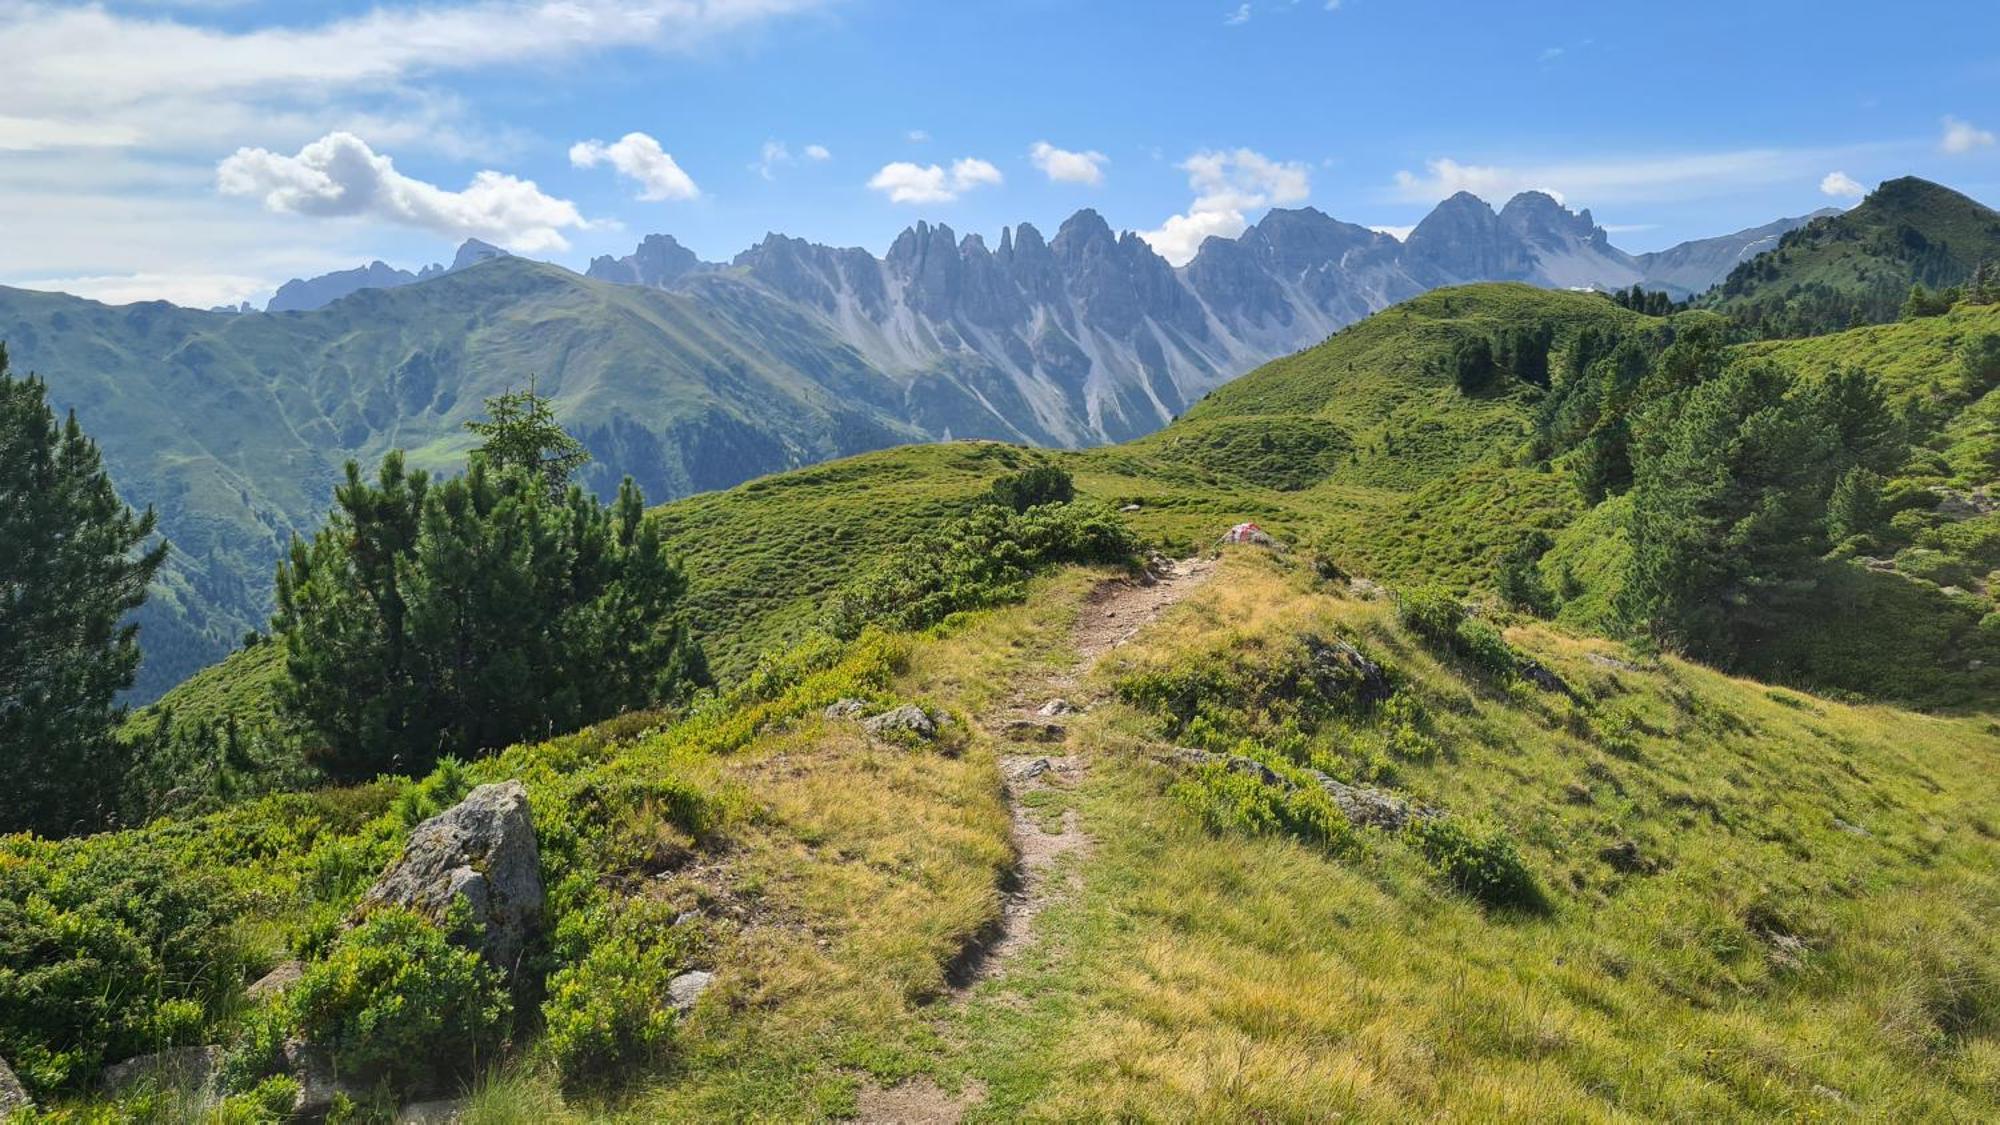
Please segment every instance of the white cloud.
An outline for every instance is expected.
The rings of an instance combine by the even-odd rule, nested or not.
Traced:
[[[568,154],[571,164],[579,168],[591,168],[607,163],[622,176],[640,185],[638,200],[652,202],[696,199],[700,194],[698,187],[653,137],[641,132],[631,132],[610,145],[597,140],[579,142],[571,147]]]
[[[796,160],[787,143],[779,140],[768,140],[761,146],[759,158],[749,165],[749,169],[757,173],[766,180],[775,180],[777,171],[783,166],[792,163]],[[799,155],[804,159],[813,162],[823,162],[831,159],[831,153],[824,145],[810,144],[802,148]]]
[[[12,283],[17,287],[66,293],[114,305],[156,300],[166,300],[185,307],[206,309],[226,305],[232,307],[246,301],[258,306],[270,295],[271,285],[267,279],[233,274],[198,274],[134,272],[125,274],[28,279]]]
[[[1400,241],[1406,241],[1411,232],[1415,229],[1414,225],[1376,225],[1369,228],[1374,231],[1389,235]]]
[[[1858,199],[1866,194],[1866,188],[1843,171],[1834,171],[1826,174],[1820,182],[1819,189],[1825,195],[1837,198],[1849,198]]]
[[[932,137],[926,130],[920,129],[911,129],[905,135],[907,140],[911,143],[915,143],[919,144],[928,142]]]
[[[1045,141],[1038,141],[1029,149],[1030,161],[1052,181],[1093,185],[1101,184],[1103,180],[1102,164],[1108,163],[1108,157],[1097,151],[1076,152],[1058,148]]]
[[[960,158],[948,169],[936,164],[924,166],[909,162],[893,162],[880,169],[866,185],[871,189],[884,193],[892,202],[917,204],[952,202],[961,194],[981,186],[999,184],[1004,180],[998,169],[987,161],[975,158]]]
[[[1252,5],[1246,2],[1225,16],[1223,23],[1227,26],[1237,26],[1248,22],[1252,15]]]
[[[1336,11],[1340,9],[1342,4],[1342,0],[1325,0],[1324,9],[1328,11]]]
[[[1671,201],[1708,197],[1752,187],[1800,181],[1819,174],[1834,161],[1877,155],[1896,146],[1858,145],[1831,149],[1767,149],[1637,156],[1625,158],[1562,161],[1516,166],[1469,164],[1445,157],[1427,162],[1424,174],[1401,171],[1394,176],[1390,197],[1407,202],[1434,202],[1461,190],[1497,203],[1521,191],[1542,190],[1559,199],[1580,199],[1594,206]]]
[[[1274,161],[1246,147],[1230,152],[1199,152],[1180,164],[1197,195],[1187,212],[1168,217],[1159,229],[1139,233],[1168,262],[1179,267],[1191,259],[1208,236],[1235,237],[1248,227],[1247,211],[1302,202],[1309,196],[1309,170],[1302,163]]]
[[[215,183],[223,194],[259,197],[268,211],[319,217],[364,217],[423,229],[453,238],[478,237],[523,252],[567,249],[561,230],[588,226],[572,202],[545,195],[533,182],[494,171],[479,171],[465,190],[453,192],[400,174],[389,157],[375,153],[360,137],[338,131],[305,146],[293,157],[258,148],[242,148],[218,164]]]
[[[22,117],[0,114],[0,152],[11,151],[17,152],[75,148],[126,147],[136,143],[141,135],[135,128],[114,123],[63,120],[58,118]]]
[[[765,180],[774,180],[776,171],[779,166],[791,162],[792,157],[785,143],[775,140],[767,140],[761,147],[759,158],[748,166],[750,170],[756,172]]]
[[[1948,115],[1943,120],[1943,132],[1939,148],[1947,154],[1960,155],[1985,147],[1993,146],[1996,141],[1995,133],[1977,127],[1971,123]]]
[[[116,13],[98,4],[58,4],[34,0],[11,0],[0,7],[0,40],[10,44],[10,64],[0,76],[0,104],[31,116],[41,109],[66,106],[71,113],[137,104],[146,100],[256,91],[319,95],[343,88],[370,87],[425,75],[638,43],[685,49],[719,33],[818,6],[823,0],[466,0],[455,3],[377,5],[359,14],[315,24],[294,23],[233,30]]]

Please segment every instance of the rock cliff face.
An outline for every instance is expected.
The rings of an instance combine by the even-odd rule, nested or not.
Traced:
[[[1001,231],[997,241],[920,221],[897,237],[881,259],[859,248],[835,248],[773,233],[726,265],[704,261],[669,235],[649,235],[629,255],[596,257],[586,273],[595,280],[679,292],[707,303],[718,317],[739,318],[751,303],[745,285],[804,314],[903,390],[899,413],[931,436],[1075,445],[1122,440],[1156,429],[1216,385],[1270,359],[1309,345],[1368,314],[1433,287],[1505,279],[1558,288],[1665,287],[1679,297],[1708,287],[1755,247],[1798,219],[1637,258],[1615,247],[1587,210],[1574,213],[1549,194],[1526,191],[1497,211],[1468,192],[1444,200],[1404,241],[1310,209],[1274,210],[1237,238],[1209,238],[1187,265],[1176,270],[1132,232],[1119,233],[1092,209],[1076,213],[1050,238],[1027,222]],[[407,284],[505,253],[476,240],[461,248],[451,267],[433,266],[414,276],[380,264],[286,285],[271,307],[309,309],[360,289]]]
[[[1133,233],[1118,233],[1094,210],[1079,211],[1049,239],[1031,223],[1001,230],[997,245],[942,224],[917,223],[898,236],[883,257],[772,234],[721,269],[710,268],[672,240],[655,235],[625,259],[597,258],[591,276],[723,298],[730,286],[747,282],[804,309],[875,368],[904,385],[910,421],[939,437],[990,437],[1064,446],[1121,440],[1158,428],[1216,385],[1266,360],[1307,346],[1368,314],[1436,286],[1502,279],[1567,288],[1621,288],[1648,281],[1643,261],[1614,247],[1588,211],[1572,212],[1546,193],[1520,194],[1499,212],[1464,192],[1441,203],[1405,241],[1307,209],[1274,210],[1238,238],[1209,238],[1189,264],[1176,270]],[[1673,258],[1676,295],[1683,295],[1713,254]]]

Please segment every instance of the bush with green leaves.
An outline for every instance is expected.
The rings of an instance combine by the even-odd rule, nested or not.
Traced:
[[[1445,588],[1433,584],[1400,590],[1395,594],[1399,622],[1435,650],[1452,655],[1493,676],[1504,678],[1513,676],[1518,668],[1518,657],[1496,628],[1487,622],[1471,617],[1462,603]]]
[[[1451,816],[1412,819],[1403,832],[1416,847],[1436,876],[1457,890],[1487,906],[1538,911],[1546,908],[1545,896],[1511,839],[1499,828],[1471,826]]]
[[[1021,513],[997,504],[983,506],[920,537],[832,599],[822,621],[827,631],[840,639],[853,638],[871,623],[899,631],[925,628],[956,612],[1002,604],[1025,596],[1027,580],[1043,568],[1060,564],[1129,563],[1139,548],[1138,541],[1118,517],[1098,504],[1073,503],[1032,507]]]
[[[1170,789],[1170,796],[1197,816],[1205,829],[1214,833],[1284,834],[1340,854],[1359,847],[1355,829],[1323,789],[1310,781],[1286,777],[1292,785],[1274,785],[1252,774],[1233,770],[1220,763],[1210,763],[1177,780]],[[1256,749],[1244,744],[1239,751]]]
[[[32,1089],[44,1093],[75,1088],[95,1077],[101,1065],[142,1053],[196,1042],[242,979],[246,956],[231,925],[239,915],[239,900],[220,879],[193,870],[166,849],[121,847],[120,837],[102,836],[66,846],[22,837],[0,840],[0,1053]]]
[[[1038,465],[997,478],[991,486],[990,495],[994,502],[1022,514],[1032,507],[1070,503],[1075,495],[1073,480],[1067,471],[1052,465]]]
[[[441,929],[408,910],[386,908],[372,911],[360,924],[337,939],[325,958],[311,964],[281,1002],[288,1031],[329,1050],[341,1072],[385,1080],[397,1088],[412,1089],[471,1070],[496,1058],[510,1031],[511,1004],[499,973]]]
[[[585,953],[552,976],[543,1010],[545,1029],[542,1043],[566,1085],[574,1088],[601,1085],[663,1060],[672,1050],[676,1018],[668,1006],[668,984],[684,969],[693,941],[689,927],[674,924],[657,902],[628,901],[614,922],[599,921]]]

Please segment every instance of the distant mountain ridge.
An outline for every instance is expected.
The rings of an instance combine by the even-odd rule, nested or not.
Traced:
[[[1003,229],[996,244],[921,221],[902,233],[883,256],[772,234],[728,263],[705,262],[667,235],[648,237],[628,256],[598,258],[585,276],[469,241],[450,263],[411,273],[382,265],[293,283],[278,314],[194,312],[155,301],[116,308],[64,295],[0,289],[0,331],[18,367],[46,375],[56,404],[80,411],[128,501],[158,506],[163,530],[179,548],[147,616],[149,658],[138,696],[147,699],[267,620],[271,567],[288,538],[323,519],[341,461],[405,447],[417,464],[448,470],[461,463],[481,400],[534,376],[595,457],[586,482],[602,492],[630,473],[656,502],[849,453],[931,438],[988,438],[1055,446],[1093,445],[1148,434],[1239,373],[1318,341],[1374,311],[1439,285],[1498,279],[1558,287],[1628,284],[1645,272],[1585,214],[1533,192],[1496,211],[1470,195],[1448,200],[1405,241],[1307,209],[1274,210],[1236,239],[1210,238],[1186,267],[1173,268],[1133,232],[1116,232],[1094,211],[1077,212],[1048,239],[1031,223]],[[343,289],[317,308],[294,308]]]
[[[265,306],[265,312],[308,311],[322,308],[342,298],[363,290],[393,288],[430,279],[494,257],[507,255],[506,251],[477,239],[469,239],[460,246],[451,265],[431,264],[415,272],[394,268],[379,260],[351,270],[337,271],[309,279],[294,279],[281,286]]]

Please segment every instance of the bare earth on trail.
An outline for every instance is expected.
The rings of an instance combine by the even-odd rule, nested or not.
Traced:
[[[1218,560],[1198,556],[1171,564],[1148,585],[1118,579],[1101,584],[1085,601],[1072,639],[1082,662],[1078,672],[1087,671],[1105,653],[1128,640],[1168,608],[1186,598],[1212,574]]]
[[[1037,810],[1031,795],[1052,788],[1068,788],[1080,781],[1089,766],[1080,754],[1003,754],[999,761],[1012,819],[1012,837],[1018,861],[996,931],[967,954],[953,974],[954,992],[961,998],[975,986],[999,975],[1007,961],[1031,941],[1033,918],[1064,888],[1051,886],[1051,870],[1066,854],[1086,852],[1091,842],[1073,809],[1063,810],[1058,827],[1051,828]],[[1120,579],[1100,583],[1083,601],[1071,640],[1079,659],[1072,671],[1018,687],[1014,709],[980,721],[997,738],[1016,746],[1024,742],[1061,743],[1069,736],[1064,718],[1079,710],[1059,692],[1075,689],[1080,677],[1108,652],[1132,638],[1167,609],[1189,596],[1212,574],[1217,560],[1195,557],[1152,572],[1144,582]]]
[[[1079,659],[1069,671],[1017,684],[1012,706],[978,720],[986,731],[1016,753],[1003,753],[998,760],[1012,821],[1011,833],[1017,859],[995,927],[965,953],[950,974],[953,1000],[962,1001],[976,986],[1001,976],[1008,962],[1032,942],[1034,917],[1071,887],[1052,878],[1063,857],[1086,853],[1092,842],[1073,807],[1053,818],[1039,807],[1033,795],[1078,784],[1089,766],[1080,754],[1060,752],[1070,733],[1066,720],[1085,709],[1087,702],[1065,698],[1102,656],[1129,640],[1161,614],[1196,591],[1214,572],[1217,560],[1196,557],[1156,570],[1143,581],[1120,579],[1100,583],[1084,600],[1070,640]],[[857,1120],[878,1125],[958,1122],[966,1110],[983,1099],[984,1090],[975,1083],[958,1096],[947,1094],[928,1078],[919,1076],[889,1089],[871,1088],[859,1093]],[[1046,745],[1048,751],[1023,753],[1035,744]]]

